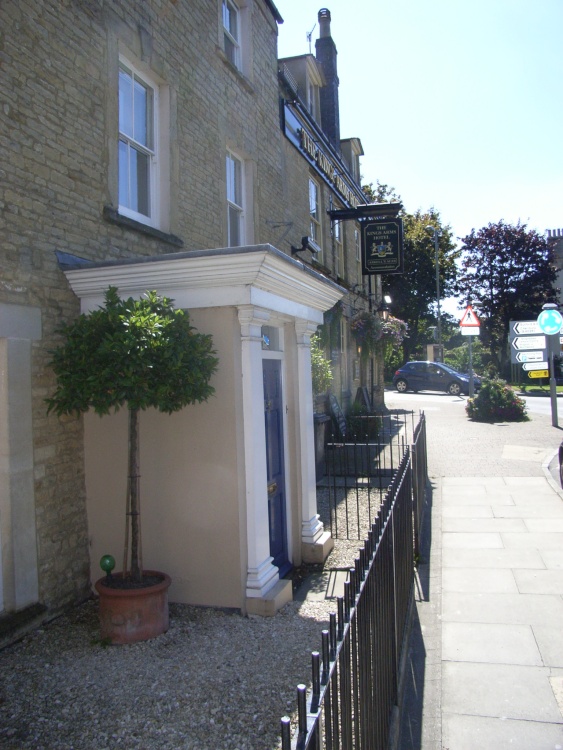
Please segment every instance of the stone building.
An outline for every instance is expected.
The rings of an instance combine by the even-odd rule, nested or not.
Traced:
[[[331,389],[347,412],[360,386],[366,386],[375,407],[383,405],[383,363],[373,358],[362,357],[350,329],[350,321],[358,311],[377,309],[382,300],[380,276],[362,277],[361,250],[361,228],[358,221],[332,219],[330,210],[353,209],[367,201],[361,187],[360,157],[364,154],[361,142],[357,137],[340,139],[339,82],[337,68],[337,49],[331,33],[331,15],[329,9],[321,9],[318,14],[319,36],[316,42],[316,55],[309,54],[279,60],[282,127],[285,135],[284,150],[287,164],[292,164],[295,149],[302,156],[301,162],[288,173],[288,207],[301,206],[300,225],[307,227],[314,250],[298,253],[300,257],[344,287],[348,292],[336,309],[325,316],[325,325],[331,328],[329,349],[334,379]],[[305,185],[308,185],[309,203],[304,205],[302,198]]]
[[[282,19],[272,0],[194,0],[188,5],[171,0],[71,2],[7,0],[0,5],[0,26],[3,30],[0,129],[2,149],[0,307],[0,396],[4,417],[0,426],[0,613],[6,639],[11,627],[35,623],[88,596],[103,552],[119,555],[124,520],[126,415],[62,418],[47,414],[44,400],[55,387],[48,352],[59,343],[58,324],[99,305],[109,284],[128,297],[154,288],[188,309],[193,323],[201,332],[212,333],[219,360],[214,399],[171,416],[142,414],[143,522],[145,565],[165,569],[173,576],[170,599],[270,614],[291,595],[282,573],[303,559],[322,560],[331,547],[316,510],[309,337],[341,298],[367,301],[357,260],[357,230],[352,223],[332,224],[325,210],[364,200],[359,185],[360,141],[339,138],[336,112],[325,100],[325,82],[333,76],[321,55],[277,63],[277,33]],[[271,399],[281,427],[275,438],[283,449],[277,498],[269,498],[271,437],[265,428],[264,387],[280,393]],[[360,375],[352,370],[354,346],[344,324],[339,344],[336,388],[350,396]],[[289,96],[290,74],[309,83],[312,100]],[[304,134],[296,145],[292,117],[322,145],[314,157]],[[330,41],[330,14],[323,16],[322,44]],[[312,184],[319,189],[313,211]]]

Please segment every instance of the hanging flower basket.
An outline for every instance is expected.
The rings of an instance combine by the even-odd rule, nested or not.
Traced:
[[[382,338],[382,342],[385,344],[391,344],[396,347],[400,346],[408,335],[408,324],[404,321],[389,315],[387,320],[383,323]]]
[[[408,325],[404,321],[391,316],[384,322],[378,315],[368,311],[360,311],[352,317],[350,327],[353,335],[362,352],[362,356],[367,356],[377,353],[389,344],[395,347],[400,346],[408,334]]]
[[[375,349],[383,334],[383,323],[379,317],[368,311],[360,311],[352,317],[350,327],[353,335],[357,343],[362,349],[362,355],[368,355],[374,353]]]

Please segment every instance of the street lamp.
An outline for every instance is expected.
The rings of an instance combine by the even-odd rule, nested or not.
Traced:
[[[390,312],[390,305],[392,301],[390,296],[385,295],[380,305],[377,309],[383,322],[385,322],[388,320]]]
[[[440,299],[439,265],[439,237],[443,235],[441,230],[430,225],[425,227],[427,231],[432,232],[435,250],[435,269],[436,283],[437,305],[437,336],[440,361],[443,359],[442,346],[441,314]]]

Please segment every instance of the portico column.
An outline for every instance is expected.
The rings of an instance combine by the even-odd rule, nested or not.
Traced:
[[[266,449],[262,363],[262,327],[269,319],[269,312],[253,306],[239,306],[238,316],[241,327],[241,336],[243,412],[247,530],[247,550],[248,558],[246,592],[248,598],[262,598],[279,580],[279,569],[271,564],[273,560],[270,554],[267,485]]]
[[[326,532],[317,512],[315,457],[311,354],[311,336],[316,330],[317,324],[310,321],[297,319],[295,325],[297,342],[298,398],[298,424],[300,447],[298,454],[301,465],[299,469],[301,504],[302,553],[304,562],[320,562],[325,559],[334,545],[329,532]]]

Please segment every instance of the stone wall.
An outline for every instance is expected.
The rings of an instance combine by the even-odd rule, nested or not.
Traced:
[[[249,242],[276,242],[283,194],[281,175],[283,167],[279,121],[276,55],[277,25],[263,0],[248,0],[245,6],[250,54],[243,74],[236,70],[223,54],[220,0],[192,0],[188,3],[160,0],[132,3],[125,0],[5,0],[0,5],[1,90],[0,141],[3,157],[0,167],[1,234],[0,303],[41,309],[41,339],[32,343],[32,382],[33,446],[39,598],[51,612],[88,594],[88,546],[83,467],[83,430],[81,418],[47,415],[44,400],[55,384],[48,365],[49,351],[59,340],[56,327],[76,316],[80,308],[57,262],[56,250],[94,261],[142,256],[227,245],[225,155],[228,146],[243,158],[254,183]],[[110,221],[117,208],[117,77],[119,52],[125,52],[157,78],[170,105],[168,201],[160,234]]]
[[[246,244],[269,243],[287,253],[309,233],[308,179],[310,167],[282,134],[280,126],[276,22],[265,0],[241,0],[244,54],[241,72],[229,62],[223,50],[221,0],[143,0],[4,0],[0,4],[0,147],[4,156],[0,165],[0,303],[26,318],[27,311],[40,311],[40,336],[31,340],[31,436],[36,530],[25,530],[36,535],[39,600],[51,614],[89,594],[88,532],[85,505],[83,427],[82,418],[46,415],[45,399],[55,386],[48,353],[59,341],[58,326],[78,315],[79,305],[57,261],[57,250],[95,262],[227,246],[225,155],[228,148],[244,161],[249,187]],[[167,115],[163,122],[165,175],[160,194],[165,197],[156,230],[124,220],[118,214],[118,66],[121,53],[157,80]],[[338,277],[351,288],[361,282],[355,257],[353,221],[342,225],[347,259]],[[0,498],[0,540],[4,556],[16,540],[8,519],[15,494]],[[337,278],[328,218],[323,214],[324,273]],[[341,383],[342,364],[336,362],[334,392],[354,396],[356,382]],[[10,429],[0,430],[0,459],[10,455]],[[346,359],[349,374],[354,372],[355,344],[349,336]],[[330,190],[323,184],[323,209],[328,208]]]

